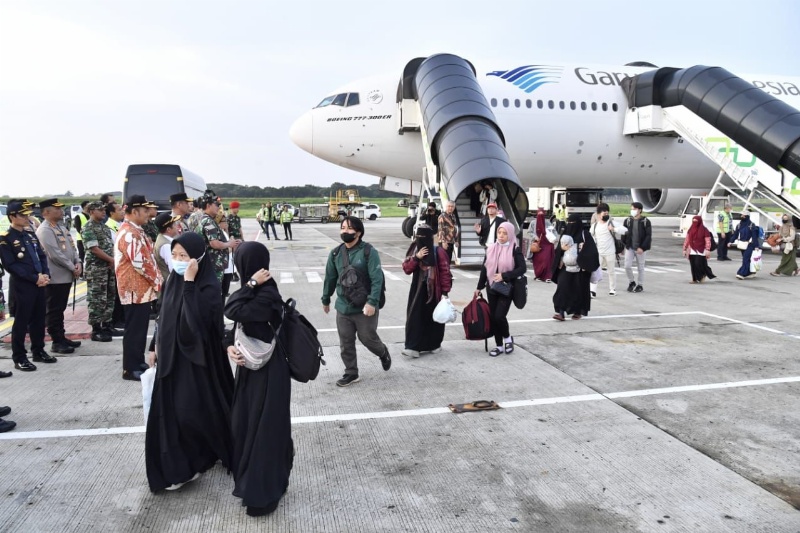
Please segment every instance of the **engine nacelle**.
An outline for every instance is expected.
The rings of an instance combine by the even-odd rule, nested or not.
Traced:
[[[703,195],[709,192],[705,189],[631,189],[632,201],[637,201],[642,203],[644,212],[671,215],[679,214],[685,206],[690,196],[695,195]]]

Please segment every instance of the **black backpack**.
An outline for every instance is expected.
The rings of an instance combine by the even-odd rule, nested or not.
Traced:
[[[317,331],[305,317],[296,310],[296,301],[290,298],[284,304],[282,321],[277,334],[277,338],[284,352],[289,368],[291,377],[297,381],[303,383],[313,380],[318,376],[320,365],[325,365],[323,350],[317,336]]]
[[[367,302],[371,289],[371,284],[369,279],[364,272],[349,264],[349,255],[344,243],[337,248],[337,250],[334,255],[342,253],[344,267],[338,278],[338,282],[342,288],[343,296],[355,307],[363,307]],[[385,304],[385,295],[386,285],[384,280],[379,301],[379,309],[383,308]],[[367,265],[372,247],[370,243],[365,243],[364,258]]]

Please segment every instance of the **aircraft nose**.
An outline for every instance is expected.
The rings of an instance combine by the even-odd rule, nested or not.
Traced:
[[[297,146],[313,155],[313,125],[312,112],[308,111],[295,121],[291,127],[289,132],[290,138]]]

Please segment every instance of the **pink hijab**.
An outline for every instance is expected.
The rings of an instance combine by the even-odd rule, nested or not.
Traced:
[[[490,244],[487,249],[485,263],[487,277],[491,278],[496,273],[502,273],[510,271],[514,269],[514,249],[517,247],[515,227],[509,222],[503,222],[498,229],[505,229],[509,237],[509,242],[507,246],[503,246],[497,242]]]

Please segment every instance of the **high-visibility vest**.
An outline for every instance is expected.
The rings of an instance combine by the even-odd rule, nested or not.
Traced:
[[[88,221],[88,217],[82,212],[81,212],[76,215],[80,219],[81,223],[81,230],[83,229]],[[82,241],[82,236],[80,231],[76,231],[76,241]]]

